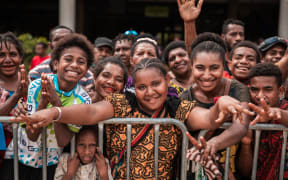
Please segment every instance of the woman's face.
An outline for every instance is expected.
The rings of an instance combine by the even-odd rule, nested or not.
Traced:
[[[14,44],[7,42],[7,47],[6,47],[4,43],[1,44],[2,49],[0,49],[0,74],[4,76],[10,77],[11,76],[17,75],[20,63],[21,63],[21,58]],[[8,47],[8,50],[7,48]]]
[[[170,69],[176,77],[178,76],[182,77],[186,75],[189,70],[191,71],[191,64],[190,60],[188,56],[188,54],[185,49],[178,47],[180,48],[176,48],[170,51],[168,57],[168,64]]]
[[[124,72],[122,68],[118,65],[109,63],[105,65],[102,71],[95,80],[95,89],[98,94],[103,98],[114,93],[121,93],[122,89],[123,91],[124,83]]]
[[[197,53],[194,60],[193,61],[192,71],[193,75],[195,81],[203,92],[210,92],[214,90],[220,82],[223,72],[223,61],[220,57],[220,53],[204,52],[201,52]]]
[[[78,47],[70,47],[63,50],[59,61],[55,61],[55,66],[57,70],[58,80],[59,78],[59,83],[61,83],[61,81],[67,82],[65,83],[73,88],[77,83],[86,73],[88,68],[87,67],[87,58],[86,54],[83,50]],[[61,87],[64,88],[70,88],[68,87]]]
[[[158,69],[154,68],[150,68],[148,69],[143,69],[136,72],[135,79],[135,90],[138,104],[141,109],[147,113],[152,115],[152,114],[160,108],[165,101],[167,96],[168,90],[169,76],[164,77],[162,73]]]
[[[134,68],[136,64],[137,64],[142,60],[146,58],[156,58],[157,56],[156,50],[154,46],[149,43],[145,42],[141,43],[140,43],[135,47],[133,57],[131,59],[131,64]]]

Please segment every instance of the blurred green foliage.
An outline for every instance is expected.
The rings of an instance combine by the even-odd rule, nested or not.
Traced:
[[[19,34],[18,38],[22,43],[23,49],[24,47],[25,54],[23,58],[24,62],[27,72],[28,72],[31,62],[32,59],[35,55],[35,47],[38,42],[43,42],[48,44],[48,41],[46,37],[34,37],[30,34],[29,33]],[[49,53],[48,51],[47,53]]]

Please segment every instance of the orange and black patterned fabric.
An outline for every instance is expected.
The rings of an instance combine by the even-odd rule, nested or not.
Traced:
[[[158,179],[175,179],[176,159],[180,148],[182,136],[180,131],[175,125],[161,125],[159,135],[159,148],[158,171]],[[154,179],[155,175],[154,158],[154,128],[152,128],[139,142],[131,151],[130,162],[130,179]],[[151,116],[142,111],[137,104],[135,94],[128,94],[124,95],[120,94],[114,94],[106,98],[114,107],[114,117],[127,118],[146,118]],[[110,160],[126,146],[126,138],[127,130],[126,125],[116,124],[106,126],[106,151],[107,155]],[[194,103],[187,101],[182,101],[175,97],[172,97],[167,99],[164,105],[166,109],[166,113],[165,117],[178,119],[182,122],[186,121],[190,112],[194,106]],[[126,179],[126,158],[118,170],[117,176],[113,179]],[[133,125],[131,135],[133,140],[145,125]]]

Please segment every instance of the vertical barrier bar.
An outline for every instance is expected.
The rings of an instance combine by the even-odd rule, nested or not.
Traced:
[[[228,175],[230,167],[230,147],[229,147],[227,148],[226,148],[225,163],[225,169],[224,180],[228,180]]]
[[[46,131],[46,127],[44,128],[42,128],[42,180],[47,180],[47,149],[46,151],[47,147]]]
[[[187,179],[187,173],[186,168],[187,170],[186,157],[186,152],[188,148],[188,139],[184,131],[182,130],[183,135],[182,142],[182,150],[181,154],[182,158],[184,158],[186,159],[182,159],[181,162],[181,172],[180,170],[181,176],[181,180],[186,179]],[[184,130],[187,131],[187,130],[188,129]]]
[[[98,123],[98,137],[99,147],[102,153],[103,153],[103,141],[104,137],[103,139],[104,128],[104,124],[101,122],[102,123]]]
[[[155,147],[154,151],[154,155],[155,169],[155,179],[158,179],[158,158],[159,160],[158,156],[159,150],[158,152],[159,148],[159,132],[160,126],[159,124],[155,124],[154,126],[155,140],[154,149]]]
[[[70,151],[71,153],[70,154],[72,159],[75,153],[75,151],[76,147],[75,149],[76,145],[76,140],[75,136],[76,136],[75,133],[70,142]]]
[[[14,123],[12,124],[13,132],[13,149],[14,157],[13,161],[14,160],[13,164],[14,168],[14,180],[19,180],[19,173],[18,158],[18,124]]]
[[[132,126],[131,124],[127,124],[127,164],[126,166],[127,170],[126,168],[127,172],[127,180],[129,180],[130,166],[130,162],[131,146],[131,132]]]
[[[252,176],[252,178],[253,180],[256,179],[257,167],[258,154],[259,150],[259,144],[260,140],[261,130],[256,130],[256,137],[254,150],[253,161]]]
[[[280,167],[279,180],[282,180],[283,179],[284,171],[285,156],[287,141],[287,131],[285,131],[287,130],[283,131],[283,138],[282,149],[281,156]]]

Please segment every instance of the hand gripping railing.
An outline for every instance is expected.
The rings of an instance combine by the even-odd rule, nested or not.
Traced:
[[[284,170],[285,156],[287,141],[287,136],[288,128],[282,125],[278,124],[259,124],[261,123],[252,126],[249,126],[249,129],[254,130],[255,130],[255,141],[253,157],[253,163],[251,179],[254,180],[256,179],[257,168],[257,164],[259,149],[261,131],[283,131],[283,138],[281,154],[280,169],[279,176],[279,180],[283,180]],[[230,151],[230,147],[228,147],[227,149],[226,147],[225,164],[225,169],[224,180],[228,180],[229,165],[230,159],[229,161]],[[230,123],[223,123],[225,124],[221,126],[221,128],[226,129],[232,124]],[[204,130],[200,132],[203,137],[207,131],[208,130]]]
[[[154,124],[155,141],[154,154],[155,167],[158,167],[159,139],[159,135],[160,125],[166,125],[168,124],[177,126],[181,131],[183,136],[182,140],[181,161],[181,166],[180,173],[181,180],[186,179],[186,169],[187,163],[186,158],[186,153],[188,146],[188,140],[185,134],[187,130],[186,126],[181,122],[179,120],[162,118],[116,118],[112,119],[103,121],[98,124],[99,130],[99,145],[102,152],[103,152],[103,142],[104,124],[127,124],[127,180],[129,179],[130,171],[129,172],[130,160],[129,162],[131,151],[131,130],[133,124]],[[14,155],[14,180],[19,180],[18,165],[18,135],[17,130],[19,124],[13,123],[13,141],[14,147],[13,145]],[[46,151],[43,151],[47,147],[46,140],[45,135],[46,137],[46,128],[43,128],[42,137],[42,153],[43,158],[42,179],[47,180],[47,166],[44,165],[45,164],[47,165],[47,155]],[[0,117],[0,122],[12,123],[10,120],[13,117]],[[71,155],[73,155],[75,151],[75,138],[73,138],[71,142]],[[155,179],[158,179],[158,168],[155,168]]]

